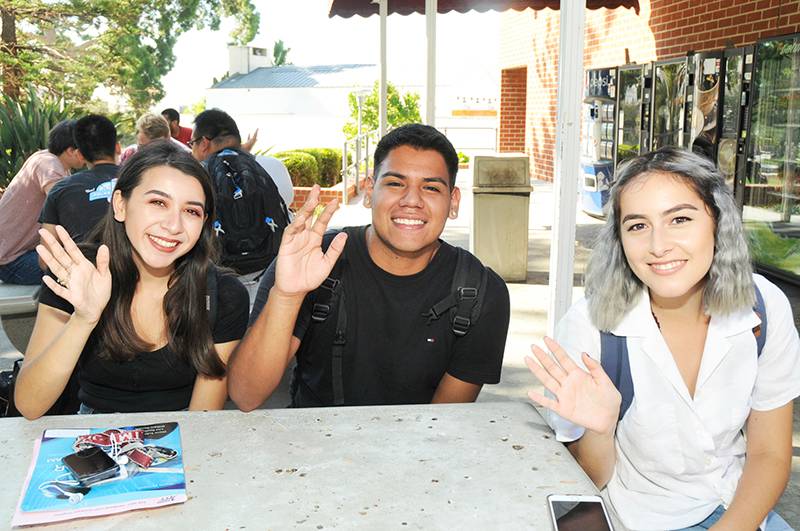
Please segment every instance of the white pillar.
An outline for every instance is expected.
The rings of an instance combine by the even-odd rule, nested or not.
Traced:
[[[379,2],[380,34],[380,73],[379,96],[379,121],[380,137],[383,137],[387,131],[387,34],[388,0],[373,0]]]
[[[427,45],[427,65],[426,88],[426,110],[425,121],[427,125],[435,126],[435,105],[436,83],[436,19],[438,7],[438,0],[425,0],[426,31]]]
[[[560,7],[560,34],[556,142],[554,173],[554,216],[550,256],[549,281],[550,295],[547,332],[553,336],[555,326],[572,303],[574,253],[578,184],[580,172],[580,113],[582,98],[583,58],[584,46],[585,2],[562,1]]]

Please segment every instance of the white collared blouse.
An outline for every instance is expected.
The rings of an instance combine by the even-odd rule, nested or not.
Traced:
[[[723,317],[711,316],[694,395],[690,395],[664,339],[652,315],[647,289],[643,290],[639,301],[611,333],[626,336],[635,395],[631,406],[616,429],[616,467],[607,488],[610,499],[625,526],[631,529],[675,529],[689,526],[703,520],[721,504],[727,507],[733,498],[744,465],[746,445],[742,431],[751,409],[767,411],[782,406],[800,395],[800,342],[789,302],[780,289],[759,275],[753,277],[764,298],[767,316],[767,336],[762,355],[758,358],[754,329],[761,321],[750,308]],[[590,322],[586,298],[574,304],[558,325],[555,338],[581,367],[580,352],[586,352],[595,359],[600,360],[600,333]],[[581,438],[585,430],[550,412],[548,420],[562,443]]]

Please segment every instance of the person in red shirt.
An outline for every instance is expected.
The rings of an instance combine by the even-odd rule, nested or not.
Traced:
[[[174,108],[167,108],[162,111],[161,114],[168,122],[171,136],[180,142],[187,145],[192,137],[192,129],[190,128],[180,126],[180,115]]]

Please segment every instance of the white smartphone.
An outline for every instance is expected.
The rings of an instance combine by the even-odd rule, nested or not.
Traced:
[[[560,495],[552,494],[547,497],[554,531],[613,531],[613,527],[601,497],[597,495]]]

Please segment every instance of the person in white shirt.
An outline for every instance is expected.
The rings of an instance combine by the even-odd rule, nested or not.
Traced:
[[[624,526],[635,529],[760,529],[771,531],[791,528],[773,509],[789,480],[792,452],[792,400],[800,395],[800,343],[788,299],[778,288],[753,272],[740,218],[731,193],[711,161],[679,148],[664,148],[629,161],[619,171],[609,200],[607,221],[590,258],[586,278],[586,298],[575,304],[558,324],[555,340],[544,338],[549,353],[533,345],[532,350],[539,363],[528,357],[527,364],[548,391],[547,396],[531,391],[529,397],[550,410],[547,420],[597,486],[605,489]],[[601,366],[601,331],[621,337],[627,348],[634,397],[620,419],[621,394]],[[754,311],[756,288],[763,298],[767,316],[764,322]],[[757,346],[763,324],[766,336],[761,350]]]

